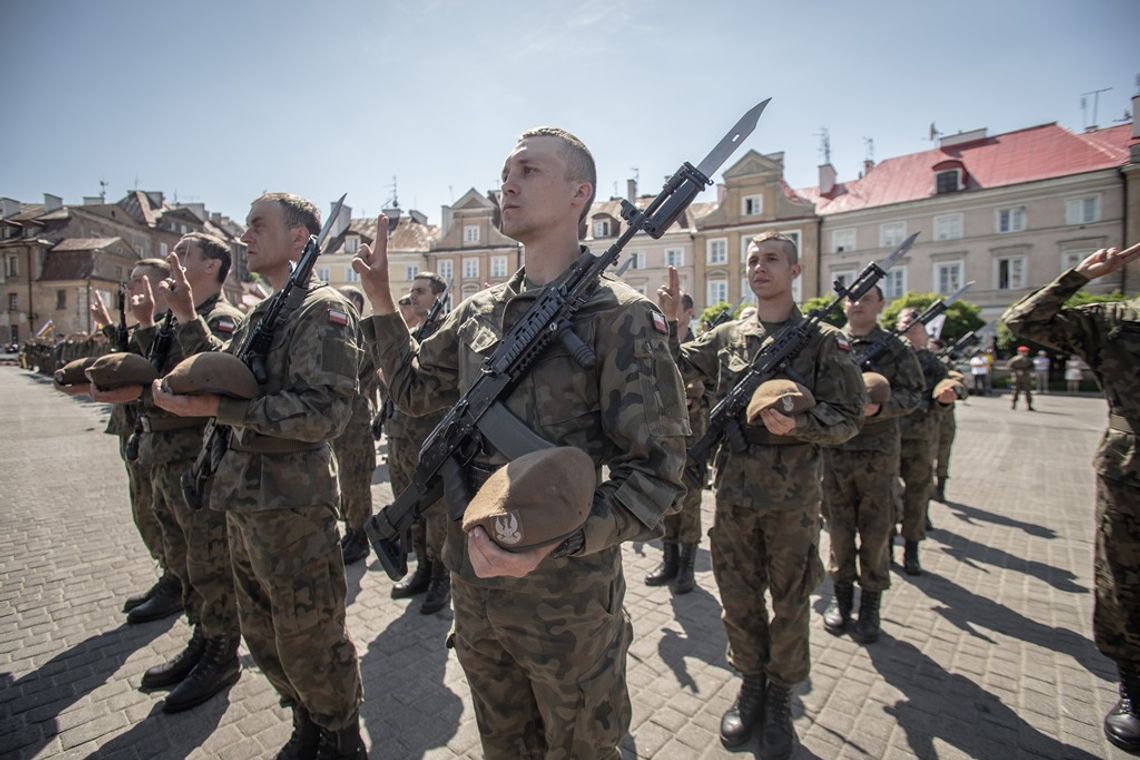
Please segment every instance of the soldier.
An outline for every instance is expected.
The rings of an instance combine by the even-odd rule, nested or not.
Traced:
[[[393,586],[391,592],[392,599],[405,598],[427,592],[419,610],[421,614],[433,614],[447,606],[450,599],[450,575],[447,567],[440,559],[447,531],[445,509],[440,502],[425,510],[423,518],[412,527],[412,543],[417,561],[414,573]],[[406,414],[393,406],[387,424],[390,480],[393,492],[396,496],[410,485],[423,443],[445,414],[445,409],[418,417]],[[418,273],[408,296],[408,308],[401,309],[409,329],[422,327],[424,340],[439,328],[440,320],[424,324],[434,303],[447,290],[447,282],[437,274],[425,271]],[[372,322],[364,324],[365,336],[371,338]]]
[[[1029,357],[1030,349],[1024,345],[1017,348],[1018,355],[1010,360],[1008,365],[1011,375],[1011,382],[1012,396],[1011,409],[1016,409],[1018,399],[1021,391],[1025,393],[1027,411],[1034,411],[1032,400],[1032,386],[1034,369],[1033,360]]]
[[[337,529],[339,501],[336,461],[329,442],[342,433],[350,417],[360,362],[358,320],[349,302],[325,283],[311,282],[300,305],[278,323],[264,366],[268,376],[257,397],[249,401],[210,395],[174,395],[153,384],[155,402],[163,409],[184,417],[215,417],[218,424],[229,427],[229,446],[210,481],[206,507],[225,511],[241,631],[253,657],[293,714],[293,734],[279,758],[308,758],[320,750],[320,758],[365,758],[357,711],[362,695],[356,651],[345,626],[346,579]],[[259,197],[251,207],[244,236],[250,268],[279,291],[288,281],[291,266],[320,227],[318,210],[308,201],[292,194],[272,193]],[[204,320],[195,318],[193,292],[178,281],[169,302],[179,322],[178,339],[187,354],[210,347],[236,354],[247,332],[260,321],[271,301],[261,301],[227,344],[213,338]]]
[[[345,524],[345,533],[341,541],[342,558],[346,566],[362,560],[368,556],[370,549],[363,527],[372,512],[371,482],[376,465],[375,442],[371,435],[371,425],[375,409],[375,402],[379,381],[374,361],[369,352],[362,352],[358,377],[359,393],[354,399],[351,418],[344,432],[331,443],[337,459],[340,491],[340,518]],[[338,291],[350,301],[359,317],[364,311],[364,295],[357,287],[341,287]]]
[[[1109,408],[1108,426],[1093,462],[1097,473],[1096,515],[1094,639],[1101,652],[1117,664],[1120,678],[1120,699],[1104,719],[1104,733],[1111,743],[1132,753],[1140,751],[1140,542],[1140,358],[1140,300],[1065,308],[1065,301],[1092,280],[1114,274],[1140,253],[1140,245],[1126,250],[1100,249],[1045,287],[1017,302],[1002,316],[1005,323],[1016,335],[1082,357],[1105,392]]]
[[[664,519],[663,562],[645,578],[646,585],[653,586],[663,585],[675,580],[674,591],[678,594],[690,593],[695,586],[694,565],[701,534],[701,508],[703,489],[686,482],[687,490],[679,512],[668,516]],[[691,431],[689,443],[698,439],[704,434],[707,423],[708,403],[703,382],[696,380],[686,384],[686,400]],[[687,342],[696,338],[690,327],[694,317],[694,305],[691,295],[683,292],[680,296],[681,307],[678,316],[677,334],[679,342]]]
[[[798,741],[791,721],[792,688],[807,678],[810,670],[809,637],[810,594],[824,575],[818,552],[820,525],[820,445],[837,445],[857,434],[867,399],[860,373],[851,360],[849,343],[837,329],[824,324],[815,329],[808,345],[792,360],[789,375],[811,391],[818,403],[812,410],[792,416],[766,408],[758,425],[742,424],[748,451],[739,453],[722,444],[715,456],[716,514],[710,534],[713,571],[721,596],[731,664],[744,677],[739,696],[721,720],[720,739],[730,748],[749,741],[758,722],[763,719],[761,754],[766,758],[788,758]],[[756,318],[725,323],[680,346],[680,365],[686,381],[699,380],[714,387],[717,398],[728,393],[768,338],[804,319],[792,296],[792,283],[801,273],[796,244],[786,236],[769,232],[754,239],[748,248],[747,273],[750,287],[758,300]],[[666,317],[675,316],[675,270],[670,269],[670,284],[657,292]],[[765,592],[772,594],[773,608],[771,619],[765,604]]]
[[[451,571],[455,624],[451,640],[468,680],[485,756],[490,760],[529,758],[620,758],[618,744],[629,727],[631,710],[624,671],[632,627],[623,607],[624,591],[620,543],[660,536],[659,522],[683,493],[680,481],[687,430],[681,381],[669,356],[667,326],[651,303],[620,281],[604,277],[574,320],[574,331],[597,355],[597,366],[581,368],[559,343],[542,353],[502,403],[537,433],[560,446],[574,446],[590,455],[599,481],[585,525],[561,542],[517,553],[502,550],[480,526],[465,535],[458,522],[449,520],[443,559]],[[526,267],[507,281],[472,296],[450,313],[434,336],[416,346],[398,315],[389,288],[384,239],[353,261],[375,310],[376,349],[395,404],[411,413],[430,412],[456,400],[479,377],[483,361],[546,285],[557,280],[584,252],[579,243],[579,225],[590,208],[596,180],[592,156],[578,139],[561,129],[545,127],[523,133],[502,170],[502,232],[527,246]],[[507,460],[487,443],[465,470],[470,485],[478,486]],[[609,465],[609,478],[601,481],[601,466]]]
[[[921,575],[918,546],[925,538],[929,502],[933,488],[933,459],[938,439],[939,405],[952,405],[956,398],[953,389],[944,389],[936,400],[933,396],[936,385],[948,377],[948,371],[927,346],[929,338],[924,325],[917,320],[921,310],[914,307],[908,307],[899,312],[896,328],[912,347],[922,368],[925,384],[917,410],[900,419],[900,439],[901,447],[899,473],[904,485],[902,493],[901,519],[904,542],[904,571],[910,575]]]
[[[934,500],[945,503],[946,499],[945,491],[949,475],[949,464],[954,440],[956,436],[956,404],[948,405],[938,404],[936,409],[940,414],[938,424],[938,437],[935,455],[935,470],[936,482],[933,495]],[[948,371],[953,370],[953,360],[947,356],[945,360]],[[926,530],[931,530],[929,518],[926,525]]]
[[[837,447],[823,449],[823,514],[827,521],[830,538],[829,572],[834,586],[834,596],[823,617],[826,630],[838,636],[847,629],[853,607],[854,583],[858,578],[861,594],[858,620],[850,634],[860,643],[873,643],[880,633],[879,609],[882,592],[890,587],[889,551],[895,513],[894,492],[899,463],[899,419],[919,406],[924,389],[923,371],[912,351],[900,340],[878,326],[877,319],[884,306],[883,294],[877,285],[857,301],[844,300],[844,310],[848,321],[842,330],[852,344],[855,361],[861,364],[865,356],[882,340],[888,347],[864,368],[889,380],[889,398],[880,404],[871,399],[864,407],[864,424],[859,434]]]

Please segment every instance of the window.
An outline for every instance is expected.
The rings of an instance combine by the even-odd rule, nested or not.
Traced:
[[[360,239],[358,235],[349,235],[345,241],[344,252],[348,254],[355,254],[359,251]]]
[[[1025,288],[1026,257],[1022,256],[1001,258],[996,260],[996,287],[1000,290],[1013,290]]]
[[[955,240],[963,237],[963,215],[959,213],[936,216],[934,222],[936,240]]]
[[[419,272],[419,268],[418,264],[409,264],[405,266],[405,275],[404,279],[407,281],[413,281]]]
[[[714,280],[709,280],[707,286],[707,305],[711,306],[728,300],[727,287],[727,281],[723,279],[716,279]]]
[[[852,228],[832,230],[832,244],[833,252],[850,252],[856,250],[856,230]]]
[[[936,173],[936,194],[955,192],[961,189],[961,176],[959,168],[950,170]]]
[[[317,278],[322,281],[327,283],[331,281],[331,273],[329,268],[325,267],[317,268]]]
[[[1026,211],[1025,207],[1012,207],[996,210],[996,231],[999,233],[1007,233],[1024,231],[1026,227]]]
[[[494,278],[505,278],[507,275],[507,256],[495,256],[491,258],[491,276]]]
[[[610,220],[606,219],[596,219],[593,224],[593,234],[594,238],[604,238],[610,236]]]
[[[56,291],[56,310],[65,310],[67,306],[66,290],[60,289]]]
[[[168,254],[168,244],[164,242],[160,242],[160,256],[165,259]]]
[[[902,297],[906,293],[907,285],[907,271],[905,266],[894,267],[888,271],[882,281],[882,286],[885,298],[891,300]]]
[[[684,266],[684,260],[683,249],[667,249],[665,252],[665,262],[666,266],[671,266],[676,268],[680,268]]]
[[[346,269],[346,282],[350,283],[354,283],[359,282],[360,278],[358,273],[349,265]]]
[[[1064,272],[1077,266],[1082,261],[1094,252],[1095,249],[1083,249],[1079,250],[1067,250],[1062,252],[1061,263],[1061,271]]]
[[[1066,224],[1072,225],[1092,223],[1100,220],[1100,195],[1095,195],[1078,198],[1066,199]]]
[[[940,295],[949,295],[957,291],[963,283],[963,264],[960,260],[951,262],[942,262],[934,264],[934,289]]]
[[[479,275],[479,258],[464,258],[462,261],[464,279],[478,279]]]
[[[880,247],[891,248],[896,247],[902,243],[906,236],[906,222],[888,222],[880,225]]]
[[[725,238],[709,239],[706,244],[707,248],[707,263],[711,265],[722,264],[727,264],[727,241]]]
[[[478,243],[480,240],[480,230],[478,225],[464,225],[464,243]]]
[[[451,282],[453,278],[453,264],[451,260],[443,260],[438,262],[438,273],[442,279],[443,279],[447,282]]]
[[[831,269],[831,278],[833,282],[845,288],[853,282],[857,274],[857,270],[852,268],[845,268],[841,269]]]
[[[763,195],[750,195],[742,198],[742,208],[741,212],[742,216],[755,216],[763,214]]]
[[[17,293],[8,293],[8,311],[18,311],[19,307],[19,299]]]
[[[5,260],[5,273],[7,277],[16,277],[19,273],[19,257],[14,254],[9,254]]]
[[[646,268],[645,252],[641,251],[630,252],[629,265],[629,270],[642,270]]]

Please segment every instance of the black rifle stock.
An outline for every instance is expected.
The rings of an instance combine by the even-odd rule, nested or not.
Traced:
[[[119,317],[119,322],[116,328],[115,338],[116,350],[123,353],[129,349],[129,337],[125,309],[126,295],[124,286],[120,285],[117,296],[117,305]]]
[[[428,327],[439,318],[446,302],[450,286],[449,284],[433,303],[423,322],[417,328],[413,336],[418,343],[424,339]],[[373,420],[371,428],[373,437],[377,440],[381,438],[384,424],[392,416],[394,409],[390,396],[386,396],[380,409]]]
[[[557,338],[581,367],[592,367],[598,362],[593,350],[582,342],[572,330],[573,319],[592,294],[604,272],[615,263],[622,250],[640,231],[659,239],[703,188],[711,183],[711,176],[752,130],[767,101],[762,102],[746,114],[701,164],[704,172],[687,162],[666,182],[664,188],[643,211],[623,199],[621,214],[628,227],[618,239],[599,257],[585,251],[562,277],[547,285],[486,360],[478,377],[425,440],[411,484],[390,504],[368,520],[365,531],[387,574],[393,579],[403,578],[407,571],[408,532],[424,511],[444,493],[444,473],[453,485],[462,477],[462,468],[471,458],[465,451],[474,440],[481,419],[499,399],[505,397],[539,357]],[[464,499],[449,499],[449,508]],[[462,517],[448,511],[451,519]]]
[[[173,313],[168,310],[154,339],[147,357],[157,372],[161,373],[166,363],[173,338]],[[124,453],[127,460],[132,462],[137,460],[139,443],[143,432],[143,415],[140,411],[132,431],[125,445]],[[122,308],[123,299],[120,295],[120,311]],[[125,317],[122,328],[125,332]]]
[[[891,338],[900,336],[906,331],[895,328],[886,332],[855,358],[857,364],[864,370],[870,370],[876,361],[888,350]],[[907,329],[917,322],[925,326],[942,314],[968,290],[975,284],[971,281],[962,286],[957,292],[944,299],[940,299],[925,309],[915,320],[908,324]]]

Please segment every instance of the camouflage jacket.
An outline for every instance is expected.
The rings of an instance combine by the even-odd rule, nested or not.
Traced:
[[[1008,366],[1012,376],[1011,378],[1017,387],[1024,388],[1031,387],[1034,370],[1033,360],[1027,356],[1016,356],[1009,361]]]
[[[852,361],[848,342],[836,328],[820,324],[805,347],[792,362],[792,370],[813,393],[817,406],[796,416],[796,428],[789,436],[773,436],[763,425],[747,426],[742,415],[739,421],[750,444],[746,452],[737,453],[721,444],[714,457],[717,497],[729,503],[763,509],[787,510],[811,507],[820,501],[820,446],[842,444],[858,432],[867,398],[860,371]],[[803,320],[802,314],[795,308],[786,322],[765,324],[756,319],[728,322],[679,347],[679,364],[686,381],[700,380],[714,387],[714,402],[727,395],[771,336]]]
[[[341,434],[350,419],[353,398],[357,395],[361,350],[358,318],[350,302],[325,283],[313,282],[299,307],[279,322],[266,357],[267,382],[260,388],[261,394],[251,400],[221,398],[216,422],[232,428],[231,443],[211,481],[210,502],[214,509],[257,510],[326,507],[335,510],[340,502],[335,458],[327,442]],[[214,348],[237,354],[248,331],[259,322],[269,303],[268,299],[258,304],[226,343],[214,337],[202,317],[176,329],[183,351],[192,352]]]
[[[904,338],[905,343],[914,353],[922,370],[924,381],[924,386],[917,408],[910,414],[900,419],[900,438],[904,440],[927,440],[932,434],[932,427],[941,419],[942,405],[932,398],[933,388],[942,380],[948,377],[948,371],[936,354],[927,348],[916,349]]]
[[[846,451],[873,451],[891,448],[896,449],[899,436],[899,420],[919,407],[923,395],[925,383],[922,368],[913,351],[899,338],[887,336],[887,350],[877,358],[868,371],[874,371],[886,377],[891,385],[891,397],[874,416],[865,418],[859,434],[837,447]],[[851,343],[854,356],[856,360],[887,332],[877,325],[865,336],[851,336],[849,324],[842,330]]]
[[[446,565],[467,581],[485,587],[523,588],[533,592],[571,588],[578,578],[587,583],[612,576],[621,568],[620,542],[659,536],[661,518],[679,509],[688,422],[680,377],[669,354],[666,323],[650,302],[623,283],[605,276],[575,318],[573,330],[599,359],[594,368],[578,366],[560,342],[551,344],[503,401],[507,409],[548,441],[585,450],[599,467],[608,465],[609,477],[596,487],[593,507],[584,527],[585,544],[578,555],[547,559],[525,579],[476,579],[466,555],[466,541],[458,523],[450,520],[443,556]],[[504,335],[541,292],[541,288],[526,289],[523,269],[509,280],[474,295],[449,314],[433,336],[416,346],[399,314],[374,317],[377,355],[396,406],[411,414],[422,415],[450,405],[479,378],[483,360],[499,346]],[[483,450],[475,459],[480,466],[497,467],[507,461],[499,452]]]
[[[423,415],[418,417],[407,414],[394,406],[390,417],[385,423],[385,429],[389,438],[410,442],[417,450],[446,413],[446,409]],[[425,327],[423,338],[425,340],[438,331],[441,321],[436,320]]]
[[[1097,472],[1104,477],[1140,484],[1140,449],[1136,435],[1140,428],[1140,299],[1124,302],[1089,304],[1074,308],[1064,308],[1064,301],[1088,283],[1087,278],[1071,269],[1048,285],[1011,306],[1001,318],[1017,336],[1080,356],[1087,364],[1104,391],[1109,408],[1110,424],[1103,437],[1094,461]]]

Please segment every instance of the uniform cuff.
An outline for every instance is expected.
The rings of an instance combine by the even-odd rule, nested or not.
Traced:
[[[249,400],[220,397],[218,411],[216,418],[218,423],[232,427],[243,427],[250,404]]]

